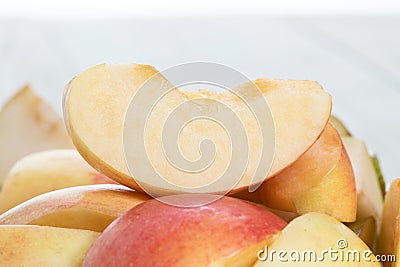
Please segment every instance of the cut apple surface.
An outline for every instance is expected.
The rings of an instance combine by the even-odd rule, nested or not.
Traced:
[[[226,266],[240,255],[240,261],[248,265],[253,263],[257,258],[256,251],[262,243],[269,245],[273,238],[277,234],[285,227],[287,223],[272,213],[258,206],[245,201],[229,197],[224,197],[210,204],[194,207],[182,207],[169,205],[155,199],[146,202],[133,208],[111,224],[96,241],[88,252],[84,260],[83,266],[173,266]],[[183,202],[189,201],[202,202],[205,195],[179,195],[174,197]]]
[[[400,231],[399,233],[400,225],[400,179],[395,179],[392,183],[389,190],[386,195],[385,198],[382,217],[382,222],[380,231],[380,235],[378,245],[378,250],[379,254],[388,256],[389,255],[394,256],[395,260],[383,262],[383,266],[388,267],[396,267],[400,266],[399,262],[400,256]]]
[[[73,148],[73,146],[67,133],[64,125],[61,119],[56,113],[51,106],[46,103],[32,91],[30,87],[26,86],[4,105],[0,112],[0,145],[1,149],[0,156],[0,187],[14,163],[22,157],[35,152],[51,149]]]
[[[271,266],[277,267],[282,266],[302,266],[306,267],[315,266],[322,266],[326,267],[335,266],[347,266],[351,267],[360,266],[380,266],[372,252],[364,242],[352,231],[344,225],[335,219],[327,215],[318,213],[308,213],[297,218],[288,224],[271,245],[265,246],[263,250],[259,252],[259,260],[254,267]]]
[[[15,207],[0,215],[0,224],[5,225],[23,225],[27,224],[82,229],[91,230],[101,232],[114,220],[133,207],[149,199],[146,195],[136,192],[122,185],[87,185],[62,189],[43,194],[33,198]]]
[[[336,129],[329,123],[319,138],[310,149],[305,152],[299,159],[287,168],[273,177],[265,181],[258,190],[252,193],[245,191],[241,192],[236,195],[241,198],[252,200],[274,209],[303,214],[310,212],[321,212],[332,216],[341,221],[348,222],[353,222],[356,218],[356,186],[351,164],[340,137]]]
[[[41,194],[59,189],[75,186],[83,185],[96,184],[115,183],[114,181],[99,173],[83,160],[76,150],[50,150],[48,151],[38,152],[27,156],[18,161],[12,168],[4,182],[3,188],[0,193],[0,214],[13,207],[31,198]]]
[[[84,230],[57,228],[53,227],[37,226],[20,226],[0,225],[0,266],[19,266],[48,267],[57,266],[80,267],[83,259],[88,249],[97,238],[100,233]]]
[[[379,181],[372,161],[367,148],[364,142],[354,137],[343,137],[342,139],[350,158],[353,168],[356,180],[357,194],[357,220],[364,220],[373,215],[377,224],[377,231],[379,231],[383,206],[383,196],[380,187]]]
[[[123,140],[124,122],[130,101],[146,80],[158,73],[153,67],[135,64],[126,64],[116,65],[104,64],[90,68],[73,79],[67,87],[64,102],[64,116],[74,143],[85,159],[96,169],[119,182],[135,189],[141,190],[135,180],[146,184],[148,177],[138,177],[132,178],[125,161]],[[168,183],[180,186],[178,192],[186,192],[187,188],[195,188],[212,183],[222,175],[230,163],[231,147],[228,135],[222,126],[209,120],[197,120],[186,125],[179,134],[179,140],[169,141],[179,143],[179,149],[185,158],[193,162],[203,155],[196,146],[209,137],[215,145],[216,154],[211,166],[206,171],[199,173],[189,173],[177,168],[164,155],[162,139],[163,126],[172,110],[189,100],[198,99],[214,100],[225,105],[234,112],[243,124],[248,137],[249,153],[248,165],[243,168],[243,176],[237,176],[239,182],[235,185],[221,184],[207,189],[204,193],[235,192],[250,185],[261,154],[260,149],[262,140],[257,122],[247,105],[231,92],[216,93],[204,91],[194,92],[184,91],[174,88],[155,106],[148,118],[145,138],[147,156],[155,169]],[[251,84],[238,85],[234,90],[250,94],[249,87],[256,85],[259,89],[270,107],[275,126],[275,145],[275,155],[269,176],[274,175],[298,159],[316,140],[324,128],[329,118],[331,109],[331,98],[318,83],[310,81],[293,81],[260,79]],[[177,115],[189,121],[193,113],[206,108],[211,117],[218,117],[220,109],[199,106]],[[173,87],[164,77],[158,75],[152,78],[153,87]],[[161,195],[170,189],[151,182],[150,186]],[[262,97],[250,96],[250,101],[261,101]],[[131,127],[135,128],[134,122]]]

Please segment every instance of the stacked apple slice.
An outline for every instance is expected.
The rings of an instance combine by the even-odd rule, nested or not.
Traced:
[[[259,79],[254,82],[271,109],[275,128],[275,154],[270,170],[261,186],[253,193],[246,191],[252,184],[252,177],[259,155],[256,149],[260,142],[245,106],[228,94],[203,91],[187,92],[174,87],[171,94],[153,114],[148,145],[156,167],[165,166],[164,155],[158,146],[159,130],[165,116],[178,105],[192,99],[209,99],[221,102],[232,109],[244,123],[250,149],[249,165],[236,185],[228,188],[228,184],[209,189],[205,194],[187,194],[184,187],[177,194],[154,199],[144,194],[137,181],[146,177],[133,177],[126,163],[123,140],[124,120],[131,100],[147,80],[156,77],[156,84],[171,84],[152,67],[146,65],[130,64],[113,65],[103,64],[86,70],[70,82],[65,93],[64,102],[65,121],[74,145],[82,158],[74,150],[55,150],[32,155],[22,159],[9,171],[0,197],[0,229],[0,265],[59,266],[175,266],[315,266],[380,266],[367,244],[374,247],[375,232],[370,233],[380,222],[381,202],[370,207],[370,201],[383,201],[376,191],[377,181],[368,168],[367,176],[363,172],[369,164],[369,155],[352,141],[340,135],[349,134],[335,121],[329,122],[331,110],[331,98],[317,82]],[[367,251],[370,261],[343,263],[326,258],[317,262],[272,261],[262,257],[269,250],[314,250],[318,255],[331,247],[346,250]],[[191,142],[209,136],[215,137],[217,148],[227,152],[230,146],[213,126],[201,121],[182,133],[180,147],[192,157]],[[211,172],[199,177],[207,183],[224,171],[227,166],[216,161]],[[184,177],[165,167],[164,180],[173,183],[185,183]],[[154,190],[168,195],[168,189],[153,183]],[[359,236],[343,223],[357,220],[353,226]],[[239,90],[247,91],[250,84],[238,85]],[[13,237],[19,240],[12,246],[6,245]],[[393,219],[386,219],[382,227],[392,224]],[[223,191],[232,195],[214,197]],[[386,240],[392,232],[382,231]],[[342,239],[347,246],[337,247]],[[114,183],[110,178],[124,185],[98,183]],[[363,198],[363,193],[374,195]]]

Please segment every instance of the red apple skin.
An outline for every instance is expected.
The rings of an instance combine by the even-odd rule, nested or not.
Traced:
[[[144,266],[208,266],[214,261],[231,257],[254,244],[271,239],[288,224],[282,219],[265,209],[245,201],[229,197],[223,197],[210,204],[197,207],[186,208],[169,205],[155,199],[147,201],[131,209],[111,224],[95,242],[88,252],[83,263],[84,267],[97,266],[133,266],[137,267]]]

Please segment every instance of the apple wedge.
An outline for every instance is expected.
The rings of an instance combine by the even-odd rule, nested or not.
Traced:
[[[302,266],[306,267],[317,266],[331,267],[338,266],[347,266],[351,267],[362,266],[380,266],[372,252],[364,242],[352,231],[344,225],[335,219],[327,215],[318,213],[308,213],[297,218],[290,222],[276,238],[271,245],[267,245],[258,253],[259,261],[254,265],[255,267],[268,266],[278,267],[283,266]]]
[[[13,207],[31,198],[41,194],[59,189],[75,186],[83,185],[96,184],[115,183],[114,181],[99,173],[83,160],[76,150],[50,150],[48,151],[38,152],[27,156],[18,161],[12,168],[4,182],[3,188],[0,192],[0,214]]]
[[[272,213],[258,206],[245,201],[225,196],[208,205],[185,207],[173,206],[154,199],[146,202],[133,208],[112,223],[95,242],[86,255],[83,266],[134,266],[138,267],[143,266],[193,266],[227,266],[232,258],[239,255],[251,258],[239,258],[242,263],[252,263],[258,258],[256,253],[260,243],[269,244],[273,238],[277,234],[285,227],[287,223]],[[201,203],[210,195],[191,195],[174,195],[174,203],[180,202]],[[171,204],[169,199],[159,198]]]
[[[80,267],[83,259],[90,246],[98,237],[100,233],[84,230],[59,228],[40,226],[18,226],[0,225],[0,266],[57,266]]]
[[[0,158],[0,187],[14,163],[22,157],[35,152],[51,149],[55,149],[72,148],[73,146],[69,138],[62,121],[50,105],[45,102],[33,92],[29,86],[25,86],[22,90],[18,92],[15,96],[4,105],[0,112],[0,145],[1,149]]]
[[[346,225],[354,232],[360,237],[371,250],[375,250],[375,243],[377,235],[376,222],[374,217],[368,217],[368,218],[361,220],[348,224]]]
[[[310,212],[321,212],[332,216],[341,221],[348,222],[353,222],[356,218],[356,186],[351,164],[337,130],[329,123],[319,138],[310,149],[305,152],[299,159],[287,168],[275,176],[265,181],[258,190],[252,193],[245,191],[236,194],[237,197],[254,201],[265,205],[274,209],[303,214]]]
[[[233,193],[249,186],[260,159],[260,133],[257,122],[247,105],[233,93],[228,91],[217,93],[206,91],[192,92],[176,89],[151,66],[132,64],[121,64],[117,65],[103,64],[91,68],[76,76],[66,88],[64,102],[64,117],[75,146],[87,161],[95,168],[109,177],[136,190],[141,190],[136,181],[147,182],[147,177],[132,177],[125,161],[123,138],[125,116],[132,98],[136,95],[142,84],[151,78],[153,87],[173,88],[163,99],[159,101],[148,118],[146,136],[146,152],[155,170],[168,182],[181,187],[175,193],[187,192],[187,188],[196,188],[213,182],[223,174],[230,162],[231,148],[229,137],[221,126],[208,120],[198,120],[185,126],[179,134],[179,147],[184,157],[193,162],[202,155],[194,145],[209,137],[216,147],[215,160],[207,171],[190,175],[173,165],[164,155],[162,139],[163,127],[170,113],[180,105],[194,99],[213,100],[226,106],[235,113],[243,124],[248,137],[249,151],[248,165],[243,168],[244,174],[238,177],[238,183],[233,186],[225,184],[209,188],[201,193],[218,193],[230,191]],[[270,108],[275,125],[270,125],[271,130],[275,126],[275,144],[269,144],[275,147],[275,153],[270,173],[266,178],[277,173],[295,161],[314,143],[325,127],[329,118],[331,109],[331,98],[318,83],[311,81],[296,81],[257,79],[254,83],[241,85],[233,89],[237,92],[250,93],[249,87],[256,85],[264,97],[248,96],[253,101],[266,101]],[[149,184],[159,196],[172,191],[156,183]],[[193,113],[203,106],[177,114],[189,121]],[[207,108],[211,118],[218,117],[220,109]],[[132,128],[138,127],[133,123]]]
[[[396,179],[391,183],[390,188],[385,197],[382,218],[382,222],[380,231],[380,235],[378,245],[378,254],[393,257],[391,261],[388,260],[382,263],[384,267],[396,267],[400,266],[399,262],[400,256],[400,231],[399,233],[400,225],[400,179]]]
[[[0,215],[0,225],[23,225],[27,224],[81,229],[101,232],[114,220],[131,208],[151,198],[145,195],[134,191],[121,185],[86,185],[62,189],[37,196],[15,207]]]
[[[351,161],[355,175],[357,191],[357,220],[364,220],[373,215],[377,224],[377,232],[379,231],[383,206],[383,197],[378,178],[372,161],[367,148],[364,142],[354,137],[343,137],[342,139]]]

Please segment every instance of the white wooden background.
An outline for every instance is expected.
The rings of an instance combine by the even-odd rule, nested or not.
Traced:
[[[49,101],[61,112],[61,100],[63,87],[74,75],[95,64],[106,62],[134,62],[154,65],[160,70],[169,66],[187,61],[200,60],[214,61],[232,66],[253,78],[262,77],[317,80],[332,94],[334,102],[333,113],[337,115],[347,124],[354,135],[367,141],[369,148],[377,153],[383,165],[383,171],[387,182],[400,175],[400,16],[296,17],[237,16],[216,18],[158,18],[96,20],[63,19],[55,20],[0,19],[0,105],[25,83],[30,83],[36,91]]]

